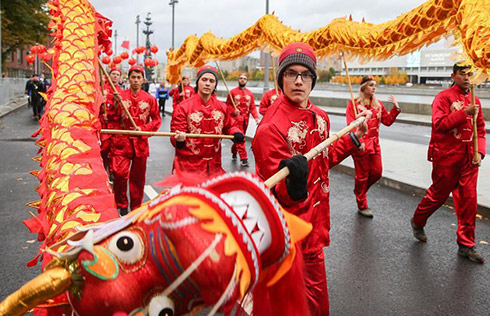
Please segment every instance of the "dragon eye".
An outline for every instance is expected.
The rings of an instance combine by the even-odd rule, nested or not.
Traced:
[[[149,316],[174,316],[174,303],[169,297],[162,295],[160,295],[152,298],[149,305]]]
[[[124,231],[119,233],[112,238],[109,244],[109,249],[117,258],[120,262],[127,264],[133,264],[140,260],[144,254],[143,249],[143,243],[140,237],[136,234],[128,231]]]

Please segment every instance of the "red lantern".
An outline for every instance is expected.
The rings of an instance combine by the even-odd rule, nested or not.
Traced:
[[[121,63],[122,61],[122,60],[121,56],[115,56],[113,59],[113,61],[116,65]]]
[[[26,56],[26,60],[29,64],[33,64],[34,63],[36,58],[35,59],[35,55],[31,54],[30,54]]]
[[[146,48],[143,46],[139,46],[141,47],[138,47],[135,49],[137,54],[140,54],[144,52]]]
[[[52,59],[52,55],[46,52],[42,52],[44,53],[39,54],[40,58],[44,61],[47,62],[51,60]]]
[[[112,49],[108,49],[106,52],[107,56],[111,56],[113,53]]]
[[[111,69],[116,67],[116,64],[114,62],[110,62],[109,67]]]
[[[151,67],[153,62],[152,63],[152,59],[148,58],[147,57],[144,61],[145,66],[147,67]]]
[[[128,52],[125,51],[120,54],[120,55],[123,60],[125,60],[129,58],[129,56]]]
[[[36,50],[38,50],[38,54],[43,53],[47,51],[46,47],[43,45],[38,45],[38,49]]]
[[[151,46],[150,51],[155,54],[157,53],[159,49],[158,48],[156,45],[152,45],[154,46]]]
[[[136,59],[135,58],[131,58],[128,60],[128,64],[132,66],[136,64]]]
[[[37,54],[38,52],[38,46],[32,46],[30,50],[32,54]]]
[[[102,58],[102,63],[107,65],[111,62],[111,58],[107,56],[106,56]]]
[[[159,64],[158,60],[154,59],[152,63],[152,67],[153,65],[154,67],[158,65]]]

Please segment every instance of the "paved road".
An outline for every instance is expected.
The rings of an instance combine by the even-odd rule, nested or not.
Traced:
[[[352,178],[334,169],[331,173],[332,244],[326,250],[326,266],[332,316],[346,315],[469,315],[488,315],[490,291],[490,263],[478,265],[457,257],[455,240],[456,220],[452,210],[443,207],[432,217],[427,227],[429,241],[426,245],[415,241],[411,234],[408,220],[420,198],[381,186],[374,186],[369,193],[369,200],[375,214],[374,221],[359,217],[356,212]],[[38,268],[26,268],[24,264],[36,254],[38,245],[30,242],[35,239],[20,222],[29,217],[25,203],[37,199],[34,189],[38,183],[28,172],[37,166],[30,158],[34,156],[37,149],[29,136],[35,129],[37,123],[31,120],[29,111],[24,108],[0,120],[1,165],[0,170],[1,183],[0,190],[0,230],[4,235],[0,248],[0,300],[38,273]],[[151,138],[151,154],[147,176],[149,184],[160,180],[170,173],[174,151],[167,138]],[[482,242],[490,241],[490,223],[486,220],[479,219],[477,225],[477,240],[480,251],[490,260],[490,247]],[[235,163],[231,162],[229,151],[232,142],[226,141],[224,145],[224,167],[229,171],[242,169]],[[168,130],[169,117],[165,117],[161,130]]]

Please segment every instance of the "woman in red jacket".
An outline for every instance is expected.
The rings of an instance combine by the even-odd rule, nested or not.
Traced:
[[[393,108],[389,113],[385,108],[382,102],[377,99],[375,94],[376,90],[376,82],[372,76],[362,78],[359,95],[355,102],[356,112],[351,100],[348,104],[346,110],[347,125],[357,118],[355,114],[368,110],[372,112],[371,119],[367,120],[368,127],[368,131],[360,140],[362,144],[362,150],[357,152],[352,155],[354,161],[355,171],[355,186],[354,191],[358,208],[358,214],[367,217],[372,218],[374,213],[368,208],[367,197],[367,190],[382,177],[382,161],[379,140],[379,131],[380,123],[389,126],[393,124],[396,118],[401,111],[397,101],[393,96],[389,96],[389,101],[393,104]]]

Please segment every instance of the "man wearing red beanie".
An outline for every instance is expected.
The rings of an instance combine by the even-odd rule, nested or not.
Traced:
[[[178,106],[179,104],[185,100],[190,98],[194,93],[194,89],[190,86],[190,80],[189,76],[184,76],[182,77],[182,81],[179,82],[178,86],[171,90],[169,94],[172,98],[172,104],[174,111]]]
[[[284,209],[313,224],[313,230],[302,243],[303,257],[305,265],[305,277],[306,293],[312,316],[329,315],[329,307],[323,248],[329,244],[330,215],[329,206],[329,169],[357,150],[361,145],[358,140],[366,131],[365,125],[355,132],[341,138],[317,157],[308,162],[304,154],[329,137],[330,124],[328,115],[310,102],[309,96],[316,83],[316,57],[312,48],[304,43],[293,43],[286,46],[281,52],[277,74],[278,84],[283,93],[268,110],[258,128],[252,144],[256,165],[256,172],[264,181],[286,165],[290,171],[289,176],[274,187],[273,192]]]
[[[119,129],[121,128],[119,116],[116,111],[116,102],[114,96],[114,92],[109,82],[105,80],[104,87],[104,92],[105,100],[99,113],[99,119],[101,123],[101,128],[106,129]],[[100,139],[101,143],[100,148],[104,166],[111,180],[113,176],[112,164],[110,162],[110,152],[112,144],[112,135],[106,134],[101,134]],[[118,84],[123,71],[116,67],[110,68],[109,76],[115,87],[119,96],[122,90]]]
[[[239,86],[231,90],[226,102],[228,106],[228,109],[233,117],[236,125],[245,136],[247,129],[250,115],[251,113],[258,126],[259,118],[253,93],[249,89],[245,88],[248,80],[246,73],[241,73],[238,80]],[[249,167],[245,142],[234,144],[231,149],[232,155],[232,159],[236,161],[237,153],[240,155],[241,165],[244,167]],[[234,106],[238,108],[236,111]]]
[[[182,171],[207,175],[218,175],[225,172],[221,166],[221,139],[203,138],[187,138],[185,133],[206,134],[233,134],[235,137],[233,143],[240,143],[244,141],[244,136],[240,129],[233,125],[231,117],[227,111],[227,106],[216,98],[215,91],[218,79],[216,70],[214,67],[206,65],[199,69],[197,77],[195,90],[196,94],[181,103],[178,108],[174,110],[171,123],[171,131],[177,133],[176,137],[171,138],[171,142],[175,149],[175,153],[174,168],[178,171]]]
[[[144,190],[146,171],[146,162],[149,152],[148,137],[138,136],[114,135],[112,148],[111,152],[114,172],[114,182],[113,187],[117,206],[121,215],[126,215],[128,212],[128,204],[132,211],[142,204]],[[141,131],[157,131],[161,124],[161,120],[158,106],[156,100],[153,96],[142,90],[142,85],[144,81],[144,68],[138,65],[134,65],[130,69],[128,73],[130,84],[130,89],[126,90],[121,93],[121,98],[128,106],[129,112],[137,126],[136,130]],[[120,106],[117,110],[121,118],[121,124],[124,129],[134,129],[130,120],[126,113]],[[127,192],[128,179],[129,181],[130,203],[128,203]]]

